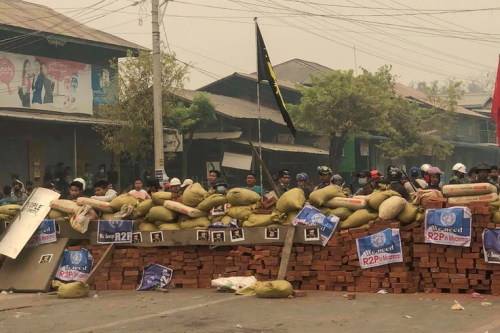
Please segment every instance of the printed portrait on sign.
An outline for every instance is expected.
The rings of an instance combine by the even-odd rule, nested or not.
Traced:
[[[243,241],[245,240],[244,235],[244,231],[245,230],[241,229],[230,230],[231,240],[232,242]]]
[[[208,238],[208,232],[205,230],[197,230],[197,240],[200,241],[206,241],[210,240]]]
[[[132,234],[132,243],[134,244],[143,242],[142,241],[142,234],[139,232],[137,232]]]
[[[225,240],[225,235],[223,231],[219,231],[217,232],[213,232],[211,233],[212,237],[212,242],[224,242]]]
[[[273,240],[279,239],[279,229],[277,228],[266,228],[265,233],[265,239],[275,239]]]
[[[163,241],[163,237],[162,232],[151,232],[151,242],[155,243],[157,242],[161,242]]]
[[[315,240],[319,240],[319,229],[315,228],[307,228],[304,230],[305,236],[305,240],[310,241]]]
[[[39,261],[40,264],[50,263],[51,260],[53,256],[53,254],[46,254],[42,255]]]

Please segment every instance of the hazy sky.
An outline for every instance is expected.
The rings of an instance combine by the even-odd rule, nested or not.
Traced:
[[[422,0],[418,1],[398,0],[178,0],[169,3],[163,20],[170,47],[182,61],[189,62],[206,72],[191,69],[188,87],[194,89],[236,71],[243,72],[255,72],[255,32],[252,18],[258,15],[262,33],[272,60],[274,64],[297,58],[313,61],[334,69],[355,69],[354,47],[356,47],[356,64],[372,71],[385,64],[391,64],[401,83],[423,80],[443,80],[448,77],[455,77],[462,80],[481,75],[486,71],[496,71],[500,49],[500,3],[496,0],[467,1],[463,0]],[[62,1],[58,0],[29,0],[33,2],[51,7],[81,22],[86,22],[101,14],[106,16],[88,23],[92,27],[97,28],[144,46],[151,48],[151,6],[148,0],[136,6],[120,9],[134,2],[129,0],[107,0],[82,13],[74,10],[94,5],[99,0]],[[161,31],[163,42],[165,38],[163,27]]]

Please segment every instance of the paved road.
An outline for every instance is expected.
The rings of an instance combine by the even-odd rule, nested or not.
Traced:
[[[417,294],[406,295],[357,294],[357,299],[350,301],[343,298],[341,293],[325,292],[311,292],[304,298],[271,300],[220,293],[210,290],[182,290],[178,289],[166,294],[154,292],[100,292],[98,298],[89,298],[77,300],[60,300],[52,296],[32,294],[0,295],[0,332],[5,333],[56,333],[63,332],[86,333],[160,332],[179,333],[189,332],[220,333],[269,333],[301,333],[305,332],[316,333],[346,332],[359,333],[398,333],[405,332],[428,333],[455,333],[459,332],[476,333],[500,333],[500,320],[498,313],[500,306],[500,298],[491,296],[486,300],[494,305],[487,307],[481,306],[482,299],[475,299],[468,295]],[[449,309],[456,299],[465,307],[465,311],[453,311]]]

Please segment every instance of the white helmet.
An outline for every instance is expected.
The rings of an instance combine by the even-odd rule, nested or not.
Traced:
[[[454,165],[452,169],[453,171],[457,171],[465,174],[466,172],[466,167],[465,165],[461,163],[458,163]]]
[[[74,182],[77,181],[75,182],[80,182],[83,186],[83,190],[87,189],[86,188],[86,183],[84,179],[80,178],[76,178],[72,181]]]
[[[423,164],[420,168],[421,171],[426,172],[432,167],[430,164]]]

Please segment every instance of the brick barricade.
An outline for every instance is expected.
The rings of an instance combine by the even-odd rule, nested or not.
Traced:
[[[473,223],[472,242],[470,248],[428,244],[424,244],[423,225],[418,221],[402,227],[398,221],[371,221],[368,226],[335,232],[326,246],[297,244],[293,246],[286,276],[295,289],[310,290],[361,292],[376,292],[381,289],[396,293],[414,293],[419,291],[459,293],[463,292],[500,293],[500,265],[486,264],[483,258],[482,239],[482,230],[487,227],[494,228],[487,207],[478,206],[473,208]],[[174,271],[171,283],[183,288],[209,288],[212,278],[253,275],[260,281],[272,280],[277,278],[282,250],[282,246],[253,245],[255,246],[223,246],[212,249],[206,246],[163,247],[149,248],[116,247],[112,260],[105,264],[96,277],[91,288],[99,290],[132,290],[138,287],[144,266],[156,263],[172,268]],[[367,269],[360,269],[355,239],[382,231],[387,228],[400,228],[404,262]],[[105,251],[105,246],[83,244],[68,248],[72,250],[83,248],[89,249],[97,262]]]

